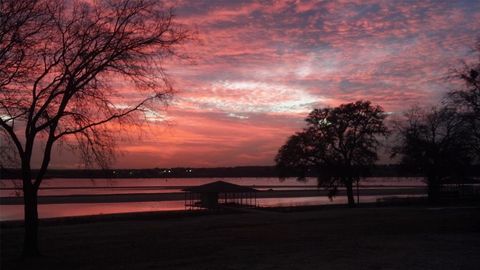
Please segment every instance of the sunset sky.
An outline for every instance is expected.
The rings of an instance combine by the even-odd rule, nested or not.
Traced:
[[[194,61],[176,61],[165,65],[177,92],[166,113],[160,117],[152,117],[141,133],[137,132],[119,142],[119,155],[113,167],[126,168],[174,167],[181,166],[204,167],[251,165],[272,165],[277,150],[291,134],[302,127],[305,116],[315,107],[332,106],[365,98],[381,105],[389,112],[398,113],[414,104],[434,104],[452,86],[446,78],[452,68],[461,66],[461,60],[467,58],[480,34],[480,1],[425,0],[417,1],[388,1],[370,0],[342,1],[206,1],[177,1],[175,12],[180,22],[198,31],[198,40],[186,46],[188,54]],[[52,169],[79,166],[63,151],[52,160]]]

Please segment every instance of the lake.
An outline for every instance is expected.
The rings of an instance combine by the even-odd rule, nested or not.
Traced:
[[[184,210],[184,199],[177,199],[182,196],[183,188],[200,185],[220,180],[251,187],[269,194],[267,197],[261,197],[257,199],[257,205],[264,207],[291,206],[332,204],[343,204],[347,202],[345,196],[341,195],[330,200],[322,189],[317,193],[318,189],[314,178],[309,178],[304,183],[292,178],[281,181],[277,178],[154,178],[102,179],[45,179],[39,191],[39,197],[66,198],[64,203],[49,203],[39,204],[39,214],[40,218],[110,214],[119,213]],[[360,182],[360,202],[374,202],[378,199],[389,197],[404,197],[423,196],[418,192],[409,192],[413,190],[423,190],[426,185],[420,178],[390,177],[388,178],[366,178]],[[20,201],[22,194],[20,180],[0,180],[0,221],[23,219],[23,206],[18,202],[5,204],[7,200]],[[121,201],[117,202],[115,198],[124,198],[129,195],[133,196],[141,196],[158,194],[158,199],[151,201]],[[87,203],[68,203],[69,198],[80,198]],[[108,202],[99,203],[98,198],[108,197]],[[162,195],[169,195],[174,199],[162,199]]]

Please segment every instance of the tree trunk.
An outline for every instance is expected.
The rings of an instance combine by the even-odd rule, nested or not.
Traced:
[[[347,189],[348,205],[350,207],[355,207],[355,203],[353,187],[353,181],[349,180],[345,183]]]
[[[437,184],[435,180],[432,181],[431,178],[428,182],[428,201],[431,203],[437,203],[439,202],[440,194],[440,186],[438,182]]]
[[[356,181],[356,189],[357,201],[357,205],[360,205],[360,201],[359,196],[360,196],[359,191],[359,177]]]
[[[37,190],[34,186],[26,187],[24,185],[24,225],[25,233],[24,237],[23,256],[27,257],[31,257],[40,255],[38,247],[38,221],[37,198]]]

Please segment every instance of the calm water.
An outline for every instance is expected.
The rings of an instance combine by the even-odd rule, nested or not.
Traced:
[[[296,190],[317,189],[315,178],[310,178],[304,182],[300,182],[293,178],[291,178],[281,181],[277,178],[233,178],[229,179],[223,178],[173,178],[169,179],[161,178],[142,178],[134,179],[130,178],[122,179],[66,179],[59,178],[44,180],[39,191],[39,196],[64,195],[89,195],[112,194],[151,193],[168,193],[181,192],[183,188],[200,185],[221,180],[227,181],[235,184],[254,187],[260,190]],[[359,185],[364,188],[374,187],[391,188],[401,188],[425,186],[420,178],[394,177],[387,178],[368,178],[363,180]],[[0,180],[0,197],[13,197],[22,195],[21,188],[21,181],[17,180]]]
[[[235,178],[231,179],[219,178],[178,178],[172,179],[154,178],[146,179],[48,179],[43,182],[39,192],[39,196],[86,195],[148,193],[179,193],[184,187],[200,185],[220,180],[242,185],[255,187],[259,190],[308,190],[317,189],[315,179],[309,179],[305,182],[299,182],[292,178],[281,181],[276,178]],[[121,203],[78,203],[56,204],[39,204],[39,218],[92,215],[119,213],[180,210],[184,209],[184,201],[176,201],[135,202]],[[338,196],[332,201],[325,196],[317,196],[313,197],[283,198],[262,198],[256,200],[258,204],[265,207],[311,205],[332,204],[342,204],[347,202],[345,196]],[[371,188],[395,189],[413,187],[422,187],[426,185],[418,178],[369,178],[362,181],[360,187],[364,189]],[[23,205],[0,205],[0,221],[9,220],[19,220],[23,218]],[[19,181],[3,180],[0,184],[0,197],[7,197],[22,196]],[[386,196],[361,196],[360,202],[374,202],[378,199]]]

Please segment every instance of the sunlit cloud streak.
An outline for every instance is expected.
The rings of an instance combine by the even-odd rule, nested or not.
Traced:
[[[302,120],[310,110],[316,107],[332,106],[365,98],[384,107],[388,112],[399,113],[414,104],[435,104],[451,86],[446,78],[453,67],[460,65],[460,60],[468,58],[475,41],[480,35],[480,1],[423,0],[419,1],[344,0],[332,1],[249,1],[206,0],[202,1],[171,1],[180,22],[199,31],[198,41],[190,43],[184,48],[194,62],[174,60],[164,65],[177,91],[166,114],[150,113],[148,135],[138,142],[121,142],[119,148],[123,154],[115,165],[121,167],[191,166],[270,165],[277,150],[292,133],[303,126]],[[57,167],[68,166],[57,159]]]

